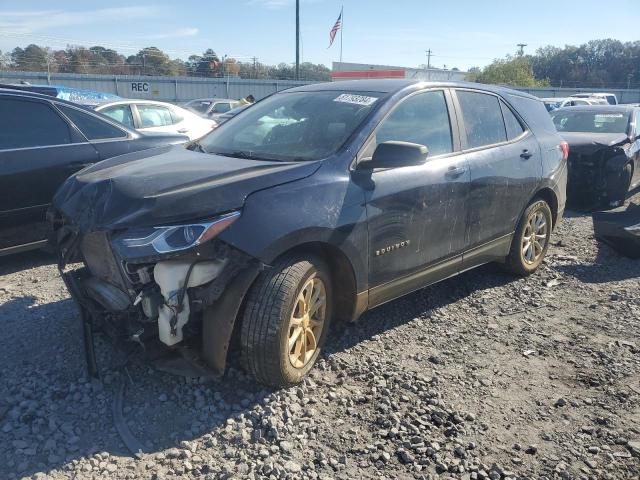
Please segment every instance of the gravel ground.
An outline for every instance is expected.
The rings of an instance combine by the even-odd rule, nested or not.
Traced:
[[[492,266],[482,267],[388,304],[364,315],[357,324],[334,324],[323,359],[302,386],[281,390],[261,388],[234,367],[219,381],[175,377],[138,362],[121,369],[124,359],[105,342],[98,341],[99,360],[104,372],[102,385],[86,381],[78,316],[48,255],[33,253],[0,259],[0,478],[145,478],[347,478],[604,478],[627,479],[640,477],[640,261],[625,259],[593,239],[591,217],[569,212],[554,236],[546,263],[535,276],[516,280]],[[128,385],[123,416],[134,435],[143,443],[146,452],[138,458],[129,455],[114,426],[111,406],[122,381]]]

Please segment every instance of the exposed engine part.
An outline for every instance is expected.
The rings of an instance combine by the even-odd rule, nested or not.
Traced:
[[[164,298],[160,292],[156,290],[149,290],[141,292],[141,301],[140,299],[141,306],[146,317],[151,320],[154,320],[158,318],[160,308],[164,302]]]
[[[170,346],[175,345],[184,339],[182,329],[189,319],[190,310],[187,289],[205,284],[213,280],[222,270],[226,264],[227,260],[202,261],[198,262],[181,260],[170,260],[157,263],[154,269],[154,279],[159,286],[165,303],[160,307],[158,319],[159,337],[162,342]]]
[[[89,296],[110,312],[122,312],[128,309],[131,305],[131,301],[129,295],[121,290],[117,287],[107,282],[96,277],[90,277],[83,280],[82,284]]]
[[[138,284],[145,285],[151,282],[152,280],[153,265],[138,266],[124,262],[123,263],[123,268],[125,272],[131,283],[135,285]]]

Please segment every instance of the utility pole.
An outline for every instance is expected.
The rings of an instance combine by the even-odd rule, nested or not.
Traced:
[[[252,57],[253,61],[253,77],[256,78],[257,78],[257,73],[256,69],[257,61],[257,57],[253,56],[255,57]]]
[[[300,11],[300,5],[299,0],[296,0],[296,56],[295,75],[295,79],[299,81],[300,57],[300,17],[299,19]]]
[[[427,60],[427,79],[430,80],[430,72],[431,66],[430,61],[432,54],[432,53],[431,49],[427,49],[429,50],[426,50]]]
[[[520,43],[516,45],[519,47],[519,51],[518,54],[519,56],[523,56],[524,52],[524,48],[525,46],[526,48],[527,44]]]

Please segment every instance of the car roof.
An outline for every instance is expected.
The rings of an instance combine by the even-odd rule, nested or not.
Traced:
[[[49,101],[54,101],[58,103],[64,104],[77,107],[83,107],[83,105],[65,100],[60,98],[49,95],[37,93],[26,90],[15,89],[7,88],[0,88],[0,95],[8,95],[24,97],[39,99]]]
[[[446,82],[435,81],[431,82],[408,79],[365,79],[361,80],[348,80],[332,82],[317,83],[295,87],[282,91],[288,92],[327,91],[371,92],[394,94],[412,86],[418,85],[426,87],[448,87],[469,88],[496,93],[508,93],[514,95],[540,100],[539,98],[520,91],[514,90],[506,87],[483,84],[479,83],[446,81]]]
[[[235,99],[221,98],[197,98],[199,99],[194,99],[187,102],[188,103],[194,102],[201,101],[230,102],[236,102],[240,101]]]
[[[123,99],[119,100],[115,100],[102,103],[97,107],[101,107],[122,104],[130,104],[134,103],[147,104],[156,104],[165,106],[165,105],[173,107],[177,105],[172,104],[168,102],[158,100],[138,99]]]
[[[565,107],[555,110],[554,113],[562,111],[590,112],[603,113],[626,113],[638,109],[637,106],[621,104],[615,105],[606,105],[584,105]]]

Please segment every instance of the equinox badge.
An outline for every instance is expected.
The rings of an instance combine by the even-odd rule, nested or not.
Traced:
[[[401,242],[397,243],[391,245],[378,250],[376,250],[375,256],[381,256],[395,250],[409,246],[410,242],[409,240],[406,240]]]

